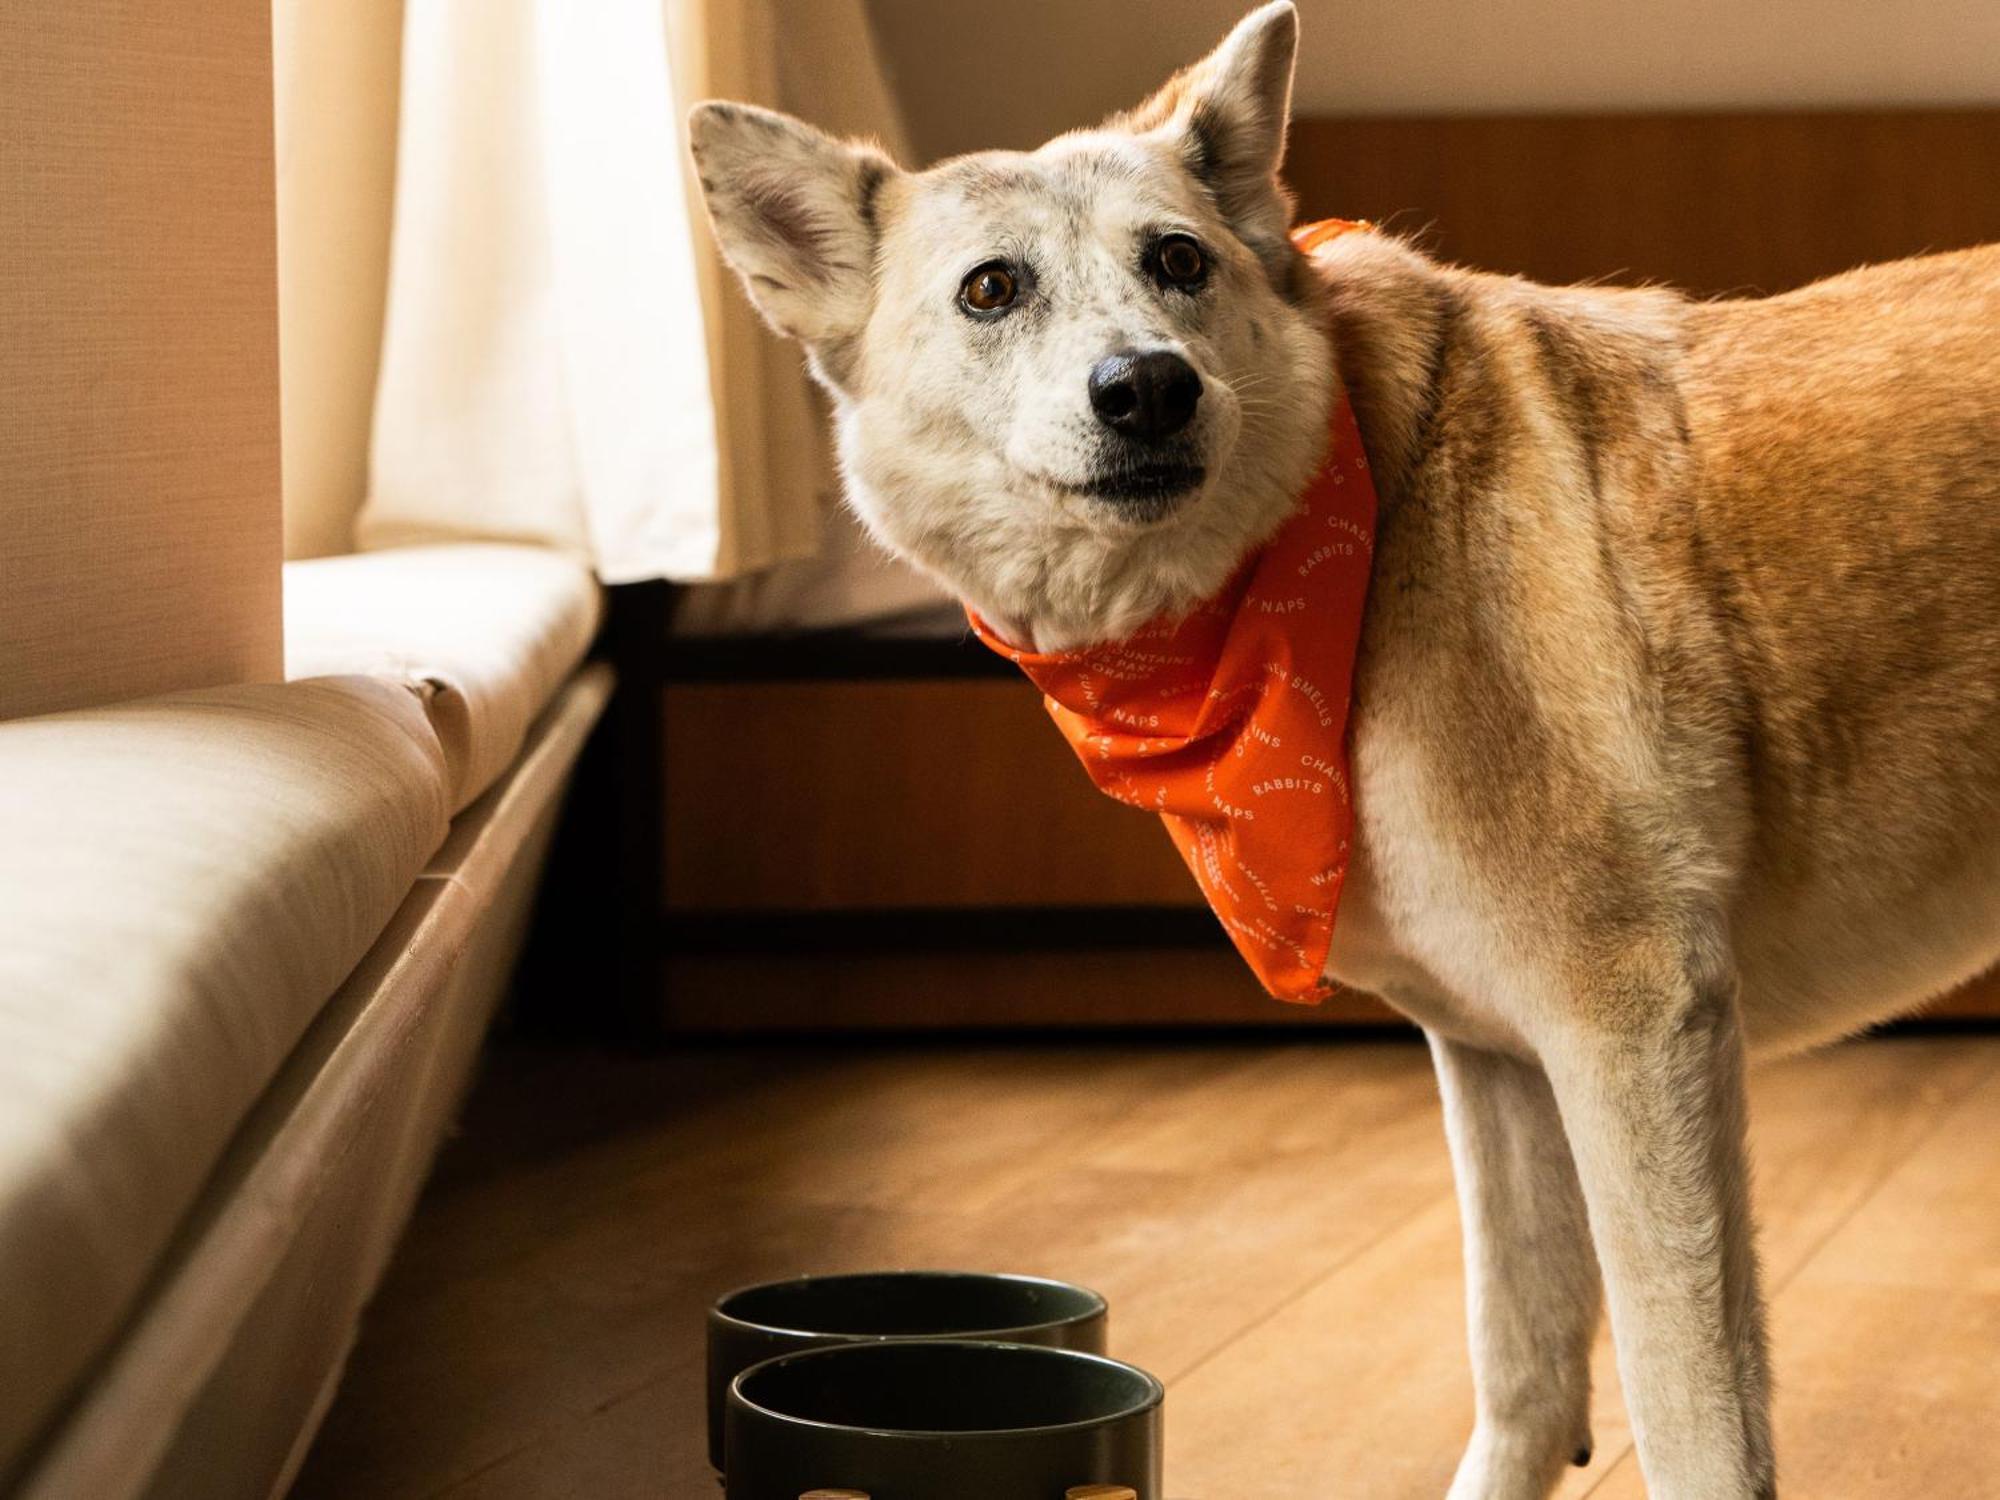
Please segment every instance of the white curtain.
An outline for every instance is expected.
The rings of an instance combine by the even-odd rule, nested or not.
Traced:
[[[834,485],[818,402],[808,391],[798,355],[759,326],[718,263],[692,191],[681,128],[688,104],[713,92],[796,109],[834,127],[901,141],[859,0],[782,0],[732,0],[407,0],[395,212],[386,326],[373,429],[369,494],[357,526],[364,547],[465,536],[539,541],[588,555],[604,580],[735,578],[814,551]]]

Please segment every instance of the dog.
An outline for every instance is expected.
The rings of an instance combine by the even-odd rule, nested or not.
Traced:
[[[1590,1452],[1588,1350],[1605,1304],[1648,1490],[1668,1500],[1744,1500],[1775,1495],[1767,1349],[1745,1160],[1745,1058],[1826,1042],[1924,1002],[2000,960],[2000,247],[1875,266],[1765,300],[1694,301],[1666,289],[1556,288],[1441,265],[1387,232],[1345,233],[1307,257],[1287,240],[1293,205],[1280,181],[1298,21],[1283,0],[1252,12],[1214,52],[1131,112],[1028,153],[981,153],[915,172],[779,114],[728,102],[696,107],[690,141],[719,246],[768,323],[802,344],[831,401],[849,500],[875,538],[948,586],[1005,637],[1048,652],[1113,640],[1205,600],[1281,525],[1320,458],[1330,408],[1344,393],[1360,426],[1381,506],[1348,727],[1355,829],[1327,973],[1400,1008],[1429,1035],[1463,1209],[1477,1418],[1451,1500],[1531,1500]],[[1091,375],[1112,355],[1143,360],[1158,420],[1135,437],[1096,408]]]

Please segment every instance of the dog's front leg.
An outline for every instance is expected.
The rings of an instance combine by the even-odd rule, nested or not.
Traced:
[[[1450,1500],[1543,1500],[1566,1464],[1587,1461],[1589,1452],[1590,1349],[1602,1300],[1584,1202],[1553,1094],[1542,1068],[1531,1062],[1463,1046],[1432,1033],[1429,1037],[1442,1096],[1464,1229],[1469,1339],[1477,1400],[1476,1428],[1450,1492]]]
[[[1542,1054],[1578,1168],[1609,1303],[1623,1388],[1643,1471],[1653,1500],[1765,1500],[1776,1493],[1769,1426],[1767,1357],[1749,1202],[1743,1048],[1733,983],[1696,962],[1636,955],[1598,968],[1590,1002],[1545,1042]]]

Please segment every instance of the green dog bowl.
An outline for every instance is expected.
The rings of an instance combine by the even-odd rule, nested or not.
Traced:
[[[851,1343],[936,1338],[1042,1345],[1106,1353],[1107,1306],[1100,1294],[1066,1283],[1033,1277],[950,1271],[912,1271],[807,1277],[743,1288],[718,1299],[708,1315],[708,1416],[711,1465],[724,1468],[724,1425],[730,1383],[745,1369],[778,1356]]]
[[[1129,1486],[1141,1500],[1161,1500],[1163,1386],[1147,1372],[1102,1356],[1043,1346],[971,1341],[923,1340],[852,1344],[773,1359],[741,1373],[731,1385],[726,1422],[726,1500],[794,1500],[815,1489],[855,1491],[884,1500],[1058,1500],[1074,1487],[1096,1484]]]

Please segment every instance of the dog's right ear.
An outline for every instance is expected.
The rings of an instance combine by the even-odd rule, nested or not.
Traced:
[[[695,106],[689,117],[690,145],[721,253],[740,275],[753,304],[774,329],[805,344],[819,366],[835,364],[837,347],[860,333],[872,304],[876,194],[897,167],[874,147],[838,141],[789,116],[745,104],[713,101]]]
[[[1285,150],[1299,23],[1294,0],[1271,0],[1246,16],[1209,56],[1179,73],[1144,103],[1107,123],[1139,133],[1164,132],[1174,137],[1192,173],[1203,183],[1238,234],[1282,285],[1293,259],[1288,237],[1292,204],[1277,175]]]

